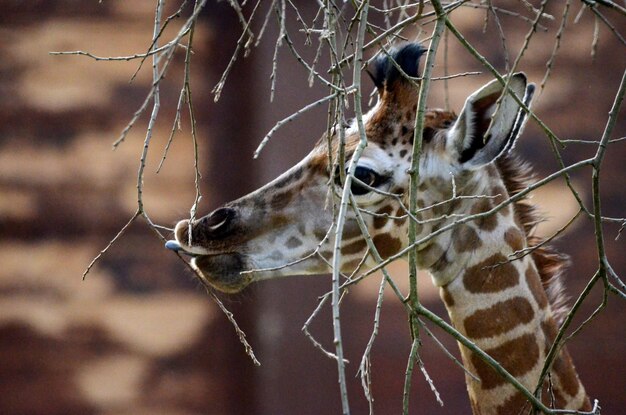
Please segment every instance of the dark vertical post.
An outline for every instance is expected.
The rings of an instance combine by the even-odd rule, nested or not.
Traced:
[[[246,193],[256,186],[252,155],[254,143],[253,139],[254,111],[250,92],[253,88],[253,55],[246,59],[240,55],[229,76],[228,81],[217,104],[213,102],[214,96],[207,92],[195,100],[199,127],[208,133],[207,147],[203,162],[203,193],[207,199],[203,206],[203,214]],[[226,414],[257,414],[255,379],[255,368],[245,353],[226,317],[220,316],[212,327],[207,348],[218,352],[220,359],[211,358],[210,372],[218,376],[225,395],[219,397],[219,405]],[[208,47],[203,64],[210,88],[216,84],[227,66],[241,32],[241,25],[231,7],[225,2],[210,2],[203,16],[209,29]],[[255,305],[253,292],[247,292],[245,301],[234,301],[224,296],[224,303],[234,314],[237,321],[246,332],[250,341],[254,344],[253,319]]]

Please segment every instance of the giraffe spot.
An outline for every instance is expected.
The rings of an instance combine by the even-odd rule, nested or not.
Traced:
[[[578,392],[580,385],[578,377],[576,373],[571,359],[566,349],[563,349],[555,360],[552,367],[553,373],[557,375],[559,379],[562,388],[569,396],[574,397]]]
[[[403,225],[406,221],[408,217],[407,213],[405,212],[401,206],[399,206],[396,211],[394,215],[395,216],[400,219],[395,219],[395,222],[397,226],[399,226]]]
[[[496,408],[496,415],[510,415],[521,414],[523,409],[529,404],[525,396],[521,392],[516,390],[513,395],[506,399],[504,403]]]
[[[279,180],[274,183],[274,187],[279,189],[284,187],[288,185],[292,182],[292,178],[291,176],[287,176]]]
[[[510,287],[517,285],[519,281],[519,274],[515,267],[501,254],[497,253],[477,264],[466,269],[463,278],[463,282],[466,289],[472,293],[491,293],[498,292]]]
[[[572,397],[576,396],[580,387],[580,383],[567,349],[563,348],[558,357],[553,361],[552,372],[558,376],[563,391]],[[551,346],[554,342],[558,333],[557,325],[553,319],[543,320],[541,324],[541,327],[545,337],[545,354],[547,354]],[[555,395],[559,391],[555,390]],[[587,397],[587,402],[590,404]]]
[[[529,266],[525,274],[527,284],[539,308],[542,309],[546,308],[548,304],[548,300],[547,295],[543,287],[539,276],[537,272],[533,266]]]
[[[384,227],[388,221],[393,209],[390,205],[385,205],[376,212],[375,212],[377,216],[374,216],[373,225],[375,229],[380,229]]]
[[[297,226],[297,230],[300,235],[304,236],[306,233],[306,227],[304,223],[298,223]]]
[[[296,181],[300,179],[302,177],[304,170],[303,168],[299,168],[295,170],[292,175],[292,180]]]
[[[446,203],[442,203],[444,204],[439,204],[433,207],[432,206],[432,211],[435,216],[440,216],[446,214],[449,208],[448,204]]]
[[[289,221],[285,215],[277,214],[276,214],[271,217],[270,223],[270,227],[274,229],[282,228],[283,227],[289,223]]]
[[[253,200],[254,208],[256,211],[261,211],[265,210],[266,204],[264,198],[259,195],[260,196],[256,196]]]
[[[550,348],[556,337],[558,331],[555,323],[553,319],[549,319],[541,322],[541,327],[545,337],[545,354],[547,354]]]
[[[496,336],[505,333],[522,324],[526,324],[532,320],[534,315],[533,309],[530,303],[526,298],[520,297],[515,297],[508,300],[497,303],[490,307],[478,310],[468,317],[463,322],[467,336],[473,339],[478,339]]]
[[[525,238],[521,231],[517,228],[513,226],[506,230],[504,234],[504,238],[505,242],[509,245],[514,252],[521,250],[524,246],[524,242]]]
[[[354,254],[359,253],[365,250],[367,246],[365,239],[360,239],[358,240],[341,247],[341,253],[344,255],[350,255]]]
[[[319,252],[319,255],[328,260],[330,260],[333,256],[333,252],[331,249],[327,249]]]
[[[453,245],[457,253],[474,251],[482,246],[482,242],[477,233],[472,227],[466,224],[462,224],[454,228],[452,235]]]
[[[475,218],[475,222],[480,229],[487,231],[493,231],[497,226],[498,222],[497,213],[490,215],[476,219]],[[492,209],[493,207],[488,199],[481,199],[474,204],[471,209],[470,212],[472,215],[486,212]]]
[[[287,248],[292,249],[296,248],[302,245],[303,244],[301,240],[300,239],[293,236],[287,240],[286,245]]]
[[[291,192],[282,192],[273,196],[270,202],[272,209],[279,210],[284,208],[289,204],[292,199],[294,194]]]
[[[318,241],[322,241],[325,237],[327,233],[328,230],[326,229],[319,228],[315,228],[313,232],[315,237],[317,240]],[[344,230],[345,232],[345,227]]]
[[[500,365],[516,378],[522,376],[531,370],[535,365],[539,357],[539,348],[537,343],[533,334],[527,333],[504,343],[494,348],[485,350],[485,352],[498,362]],[[471,360],[481,381],[481,388],[487,390],[492,389],[507,382],[506,380],[476,354],[471,352]]]
[[[566,398],[562,394],[559,390],[553,387],[547,390],[542,399],[547,404],[555,406],[557,408],[563,408],[566,406],[567,402]],[[552,402],[552,395],[554,398],[554,402]]]
[[[440,288],[440,296],[448,308],[449,307],[453,307],[455,303],[454,297],[452,295],[448,289],[444,286]]]
[[[401,248],[401,243],[399,239],[391,236],[387,234],[380,234],[373,237],[373,242],[377,250],[382,258],[385,259],[397,253]]]
[[[459,210],[463,204],[463,199],[458,198],[454,198],[450,203],[450,211],[454,212]]]
[[[343,238],[346,239],[350,239],[358,237],[362,235],[361,229],[360,228],[356,220],[352,219],[350,219],[345,222],[343,230]]]

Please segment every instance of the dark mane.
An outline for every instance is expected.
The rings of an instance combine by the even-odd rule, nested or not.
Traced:
[[[566,299],[562,287],[561,275],[570,262],[568,256],[559,252],[547,243],[534,249],[531,255],[537,267],[540,277],[553,311],[555,319],[559,325],[567,310]],[[496,165],[500,173],[509,196],[513,196],[528,187],[534,176],[530,165],[521,160],[517,157],[509,154],[505,154],[496,160]],[[544,220],[542,216],[526,197],[513,203],[516,220],[522,226],[527,238],[528,247],[535,247],[543,242],[542,238],[534,235],[536,225]]]

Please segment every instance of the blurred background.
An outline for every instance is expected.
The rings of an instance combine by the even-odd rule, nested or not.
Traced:
[[[97,62],[83,56],[50,56],[49,51],[84,50],[102,56],[118,56],[144,52],[151,42],[154,2],[52,0],[27,2],[0,0],[0,414],[320,414],[341,412],[335,362],[322,355],[302,333],[300,329],[330,285],[329,277],[299,277],[256,284],[236,296],[221,296],[245,332],[263,366],[253,367],[230,324],[188,270],[139,219],[96,265],[83,282],[80,274],[136,211],[136,175],[148,117],[144,117],[115,152],[110,147],[143,100],[152,80],[149,65],[129,84],[138,62]],[[241,31],[237,16],[226,2],[209,2],[196,30],[192,63],[192,85],[199,129],[203,195],[201,215],[260,186],[302,158],[319,138],[326,122],[326,108],[315,109],[279,131],[256,162],[250,157],[258,142],[277,121],[326,94],[321,87],[307,88],[307,74],[284,47],[280,50],[276,96],[269,104],[270,78],[277,28],[271,23],[261,44],[245,59],[239,58],[216,105],[210,92],[228,63]],[[561,47],[548,84],[537,100],[536,112],[561,139],[599,140],[626,63],[625,46],[600,22],[595,57],[590,56],[596,20],[588,10],[573,24],[581,3],[573,2]],[[155,222],[169,227],[187,215],[194,199],[193,153],[187,118],[184,130],[176,137],[161,173],[154,174],[171,128],[182,79],[184,53],[180,53],[161,88],[161,112],[149,153],[144,192],[145,208]],[[568,344],[580,375],[591,397],[599,399],[605,414],[618,414],[626,405],[626,303],[610,295],[608,307]],[[410,339],[405,311],[391,294],[383,306],[380,334],[372,352],[374,406],[377,413],[399,413]],[[356,415],[368,411],[357,375],[358,363],[372,331],[379,277],[374,276],[351,289],[341,309],[351,404]],[[415,372],[411,414],[469,414],[463,373],[427,336],[420,354],[445,404],[441,409],[419,371]],[[576,298],[598,265],[591,221],[581,217],[556,244],[573,260],[564,282],[568,296]],[[602,206],[606,216],[626,216],[626,141],[610,144],[602,171]],[[453,22],[500,71],[505,69],[501,45],[493,19],[483,33],[485,10],[466,7],[454,13]],[[533,81],[540,82],[552,49],[564,2],[553,2],[548,10],[556,19],[544,19],[520,65]],[[540,224],[540,234],[551,235],[577,212],[577,205],[563,181],[556,181],[532,195],[550,221]],[[558,169],[547,140],[531,121],[516,149],[543,176]],[[492,78],[485,73],[449,81],[449,106],[459,111],[467,95]],[[626,276],[625,236],[615,241],[619,226],[606,224],[607,254],[618,275]],[[448,42],[450,73],[485,70],[451,37]],[[517,17],[501,15],[512,59],[521,45],[529,25]],[[332,325],[328,308],[311,324],[312,333],[332,349]],[[442,316],[447,315],[427,275],[420,277],[422,301]],[[592,155],[596,146],[571,143],[563,152],[567,164]],[[590,169],[575,172],[572,182],[590,207]],[[590,314],[601,300],[600,284],[584,305],[577,322]],[[430,106],[445,106],[442,81],[434,83]],[[297,2],[306,22],[316,13],[315,2]],[[622,109],[612,138],[626,136],[626,118]],[[315,49],[305,46],[293,25],[298,47],[306,58],[313,58]],[[406,287],[403,264],[390,268],[399,285]],[[457,357],[457,345],[441,331],[434,332]],[[624,15],[607,13],[609,20],[624,23]],[[517,2],[503,1],[499,6],[517,8]],[[179,6],[168,3],[168,15]]]

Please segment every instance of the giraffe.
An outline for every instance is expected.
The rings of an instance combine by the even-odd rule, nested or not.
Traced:
[[[430,273],[455,328],[491,356],[531,391],[536,387],[546,354],[556,335],[559,315],[558,295],[549,296],[549,281],[554,290],[566,258],[542,245],[529,254],[511,261],[511,254],[538,243],[532,232],[538,216],[525,198],[495,212],[455,226],[416,247],[419,266]],[[187,219],[176,223],[174,240],[167,242],[166,247],[192,256],[191,264],[200,277],[220,291],[237,292],[253,282],[279,277],[329,272],[333,241],[333,211],[327,197],[338,197],[328,187],[343,180],[330,163],[328,154],[338,151],[336,132],[323,136],[303,160],[265,186],[191,223]],[[486,212],[523,189],[529,180],[531,168],[509,153],[524,126],[525,112],[496,79],[469,95],[459,116],[449,111],[434,108],[427,111],[419,167],[418,240],[464,216]],[[351,191],[361,211],[374,245],[382,258],[389,258],[408,246],[408,216],[406,212],[418,87],[399,71],[396,64],[410,77],[418,77],[418,60],[425,50],[420,45],[409,42],[376,59],[370,74],[378,92],[378,101],[363,117],[368,142],[354,171]],[[532,409],[525,397],[470,350],[459,344],[464,365],[478,380],[466,375],[467,388],[473,414],[508,414],[527,413]],[[592,406],[566,349],[561,349],[550,370],[550,391],[542,396],[546,403],[555,408],[590,410]],[[341,271],[348,273],[376,266],[353,211],[347,214],[341,244]],[[508,81],[510,91],[529,105],[534,89],[523,73],[514,73]],[[353,121],[344,132],[347,160],[356,149],[360,132]],[[502,95],[499,110],[494,109]]]

